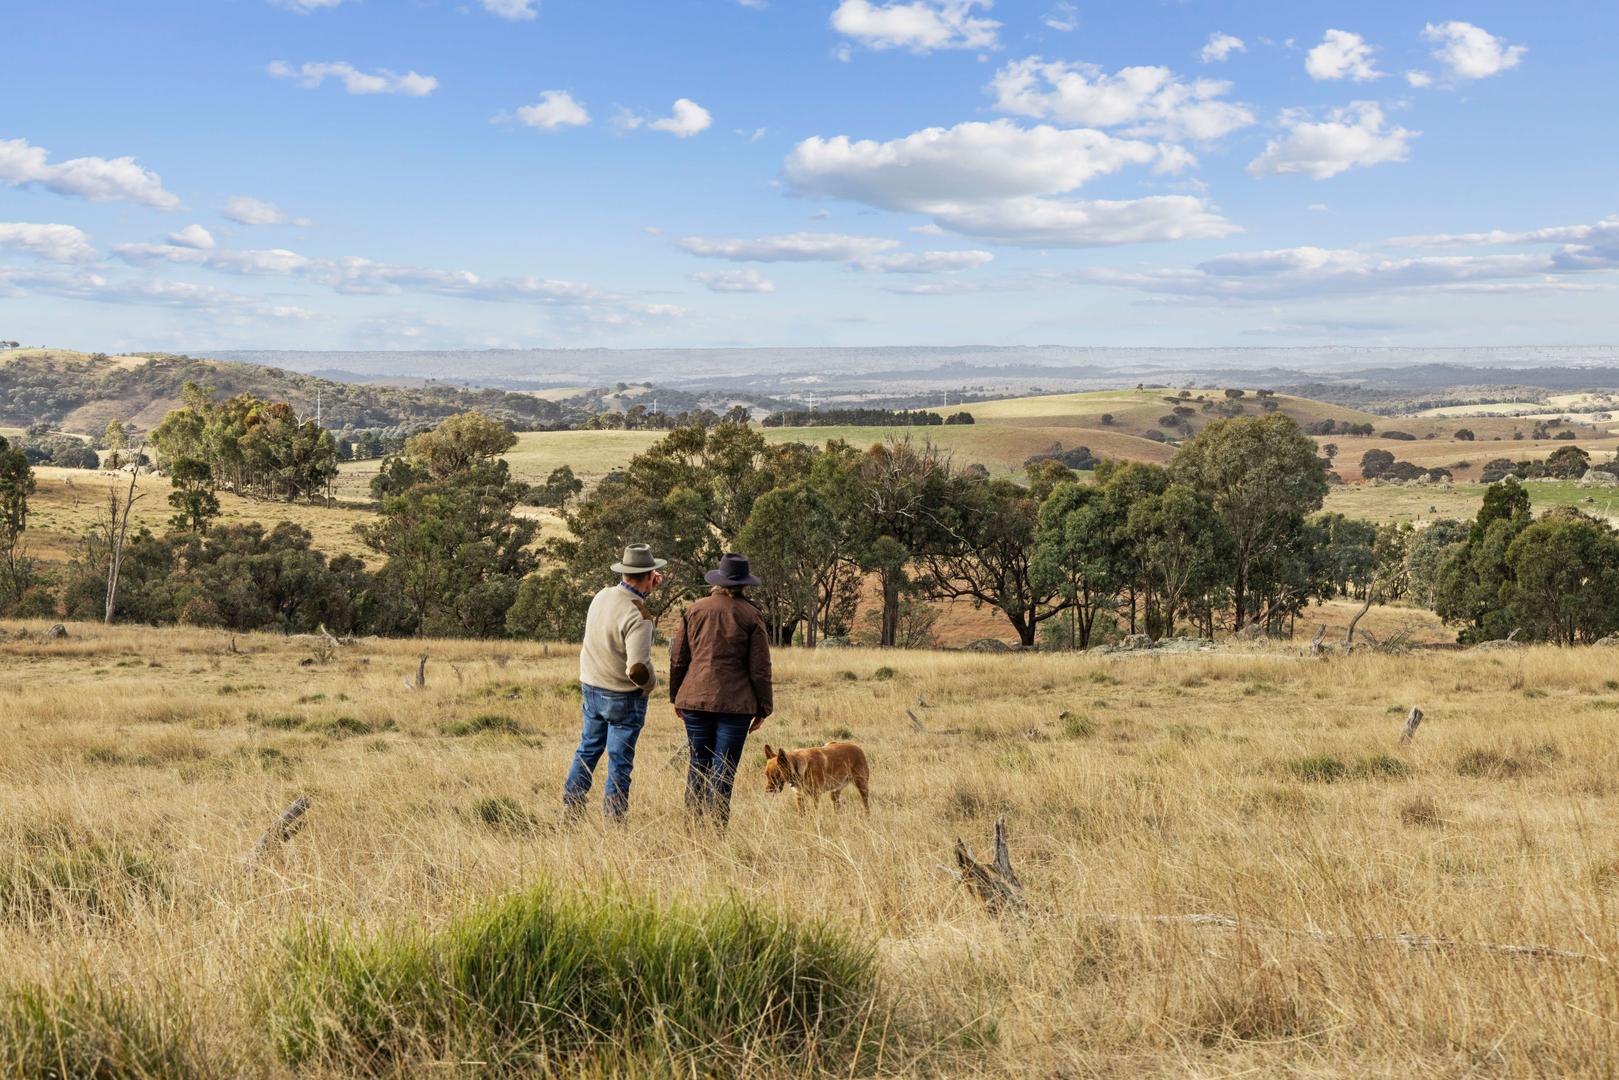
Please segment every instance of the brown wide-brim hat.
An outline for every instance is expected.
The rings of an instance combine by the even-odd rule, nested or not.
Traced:
[[[613,572],[627,576],[637,576],[661,569],[667,565],[667,561],[653,556],[649,544],[630,544],[624,549],[622,560],[609,567]]]

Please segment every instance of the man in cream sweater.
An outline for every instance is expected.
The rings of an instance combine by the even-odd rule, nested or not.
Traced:
[[[654,558],[648,545],[634,544],[625,548],[622,561],[611,566],[621,581],[598,592],[589,607],[580,659],[583,722],[580,742],[565,782],[564,805],[569,816],[579,815],[590,792],[593,771],[605,751],[609,760],[604,793],[604,814],[609,821],[621,820],[627,811],[635,747],[645,720],[648,700],[657,683],[652,654],[654,623],[645,599],[661,584],[665,560]]]

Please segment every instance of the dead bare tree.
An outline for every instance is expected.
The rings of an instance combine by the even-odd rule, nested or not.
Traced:
[[[1321,655],[1322,649],[1322,642],[1326,633],[1326,627],[1324,624],[1319,627],[1310,644],[1310,654],[1312,657]]]
[[[140,449],[138,447],[134,456],[135,463],[129,467],[129,489],[121,498],[117,484],[109,488],[107,531],[109,554],[104,622],[108,626],[114,621],[118,585],[131,512],[134,503],[145,497],[145,493],[137,493],[139,474]]]
[[[1348,625],[1344,642],[1346,646],[1353,644],[1356,628],[1361,619],[1365,616],[1375,602],[1377,594],[1376,588],[1368,587],[1362,608],[1352,617]]]
[[[1003,813],[997,821],[995,829],[995,852],[993,861],[988,864],[978,862],[965,842],[957,838],[955,846],[955,857],[958,869],[939,867],[960,882],[970,887],[981,899],[989,913],[997,916],[1008,913],[1023,913],[1026,909],[1024,888],[1011,865]]]

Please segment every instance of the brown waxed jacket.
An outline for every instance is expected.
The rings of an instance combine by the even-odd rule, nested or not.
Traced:
[[[685,609],[671,648],[670,687],[671,701],[680,709],[767,717],[773,710],[772,672],[768,634],[762,615],[754,605],[744,599],[720,593],[701,599]]]

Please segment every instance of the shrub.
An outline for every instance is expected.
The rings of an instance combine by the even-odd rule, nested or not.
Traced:
[[[890,680],[895,678],[898,674],[897,669],[885,665],[877,669],[873,674],[873,678],[877,680]]]
[[[704,907],[662,906],[644,897],[561,892],[544,887],[485,903],[436,933],[409,926],[367,935],[325,924],[308,925],[285,941],[264,986],[264,1007],[281,1056],[301,1072],[316,1068],[404,1074],[438,1060],[479,1060],[502,1072],[573,1072],[589,1058],[603,1067],[658,1064],[679,1075],[800,1072],[828,1068],[847,1073],[870,1071],[868,1055],[890,1031],[877,994],[875,948],[839,928],[767,912],[736,897]]]
[[[518,834],[531,831],[538,824],[533,815],[508,796],[495,796],[478,799],[473,805],[472,814],[477,820],[495,831]]]

